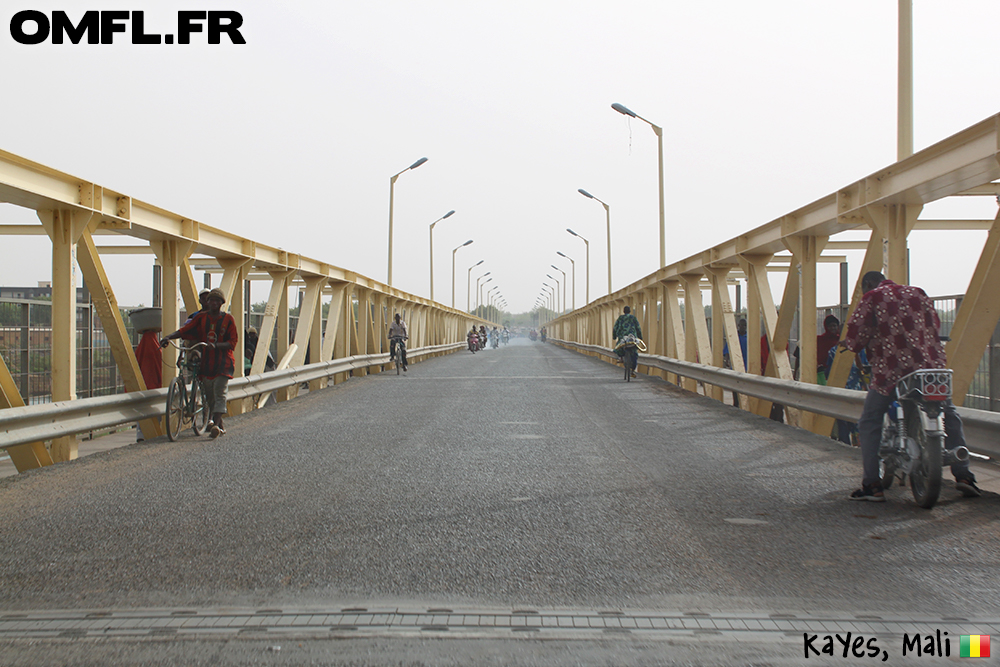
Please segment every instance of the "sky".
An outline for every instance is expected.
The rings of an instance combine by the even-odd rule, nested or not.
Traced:
[[[140,45],[119,34],[113,45],[16,44],[6,27],[28,0],[7,0],[0,9],[0,59],[4,82],[0,108],[0,148],[212,226],[386,281],[390,177],[424,156],[428,162],[401,175],[395,185],[393,284],[406,292],[429,297],[429,225],[452,209],[457,212],[434,227],[434,299],[452,306],[452,258],[456,258],[456,307],[465,308],[470,266],[472,283],[485,272],[512,313],[531,310],[549,277],[572,277],[572,266],[557,250],[576,260],[576,307],[584,304],[587,261],[584,242],[564,231],[570,227],[589,240],[590,299],[607,294],[606,216],[602,205],[577,193],[582,187],[611,206],[612,289],[617,290],[659,268],[656,138],[648,125],[613,111],[618,102],[664,128],[667,263],[678,261],[806,205],[896,161],[896,0],[786,0],[678,2],[663,0],[512,0],[499,4],[463,0],[332,2],[230,0],[211,7],[240,12],[245,45],[211,44],[196,34],[191,45]],[[996,38],[1000,7],[996,0],[914,0],[915,148],[919,150],[1000,111],[1000,47]],[[911,280],[933,295],[964,293],[986,232],[916,232],[911,237]],[[51,278],[48,239],[0,236],[0,284],[32,285]],[[151,257],[103,257],[118,301],[125,306],[151,303]],[[171,32],[180,5],[162,0],[90,3],[66,0],[59,5],[74,20],[89,10],[143,10],[147,32]],[[979,199],[926,207],[923,217],[994,218],[997,202]],[[836,303],[839,291],[836,266],[821,266],[819,304]],[[0,223],[36,222],[35,213],[0,203]],[[252,299],[266,300],[267,283],[256,283]],[[850,265],[860,265],[861,253],[847,253]]]

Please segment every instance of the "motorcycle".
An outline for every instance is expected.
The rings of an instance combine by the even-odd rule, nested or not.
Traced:
[[[470,333],[467,338],[468,342],[469,349],[473,354],[479,349],[478,340],[478,334]]]
[[[896,387],[896,399],[891,405],[883,420],[883,427],[879,450],[879,471],[883,489],[888,489],[896,478],[903,487],[908,475],[913,496],[919,507],[931,509],[937,501],[940,493],[942,477],[942,468],[969,459],[968,449],[963,446],[950,450],[945,449],[944,407],[952,396],[952,371],[948,369],[920,369],[900,379]]]

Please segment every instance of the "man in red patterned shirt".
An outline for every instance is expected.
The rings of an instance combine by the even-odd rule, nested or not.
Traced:
[[[876,271],[870,271],[862,279],[863,298],[847,323],[847,331],[841,346],[856,353],[867,347],[872,369],[872,381],[858,425],[863,464],[862,488],[852,493],[851,499],[881,502],[885,500],[879,473],[879,448],[883,418],[894,398],[894,388],[901,378],[921,368],[946,368],[946,356],[939,337],[940,320],[931,300],[920,287],[895,284]],[[950,399],[944,407],[944,415],[947,449],[965,445],[962,422]],[[982,495],[966,460],[950,466],[958,489],[966,498]]]

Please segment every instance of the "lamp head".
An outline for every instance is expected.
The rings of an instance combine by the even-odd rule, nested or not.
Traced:
[[[638,116],[629,109],[623,105],[619,103],[613,103],[611,106],[613,109],[622,114],[635,118]]]
[[[556,254],[568,259],[570,259],[565,254],[559,251],[558,250]]]
[[[407,168],[411,170],[416,168],[427,162],[428,158],[424,157],[422,157]]]
[[[464,247],[469,245],[473,243],[473,239],[472,241],[471,239],[466,242],[462,244],[463,245],[459,247]]]
[[[449,217],[455,213],[455,210],[451,210],[443,216],[442,215],[442,220],[447,218]]]
[[[484,261],[485,260],[480,260],[480,261],[473,265],[470,269],[483,263]]]
[[[578,192],[588,198],[595,199],[593,195],[590,194],[590,193],[583,189],[578,189]]]

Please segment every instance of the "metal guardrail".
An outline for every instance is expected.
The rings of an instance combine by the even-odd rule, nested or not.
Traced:
[[[167,388],[146,391],[11,408],[0,410],[0,449],[8,447],[51,439],[164,416]],[[229,384],[229,400],[238,400],[357,369],[389,364],[389,353],[380,353],[350,357],[267,373],[235,378]],[[428,355],[465,349],[466,343],[462,342],[407,350],[408,361]]]
[[[866,396],[865,392],[764,377],[655,355],[640,353],[638,357],[641,364],[728,390],[791,407],[848,421],[856,422],[861,416]],[[961,416],[968,447],[975,452],[995,458],[1000,458],[1000,413],[972,409],[959,406],[958,411]],[[550,338],[549,340],[564,347],[597,354],[614,359],[619,358],[611,349],[602,346],[583,344]]]

